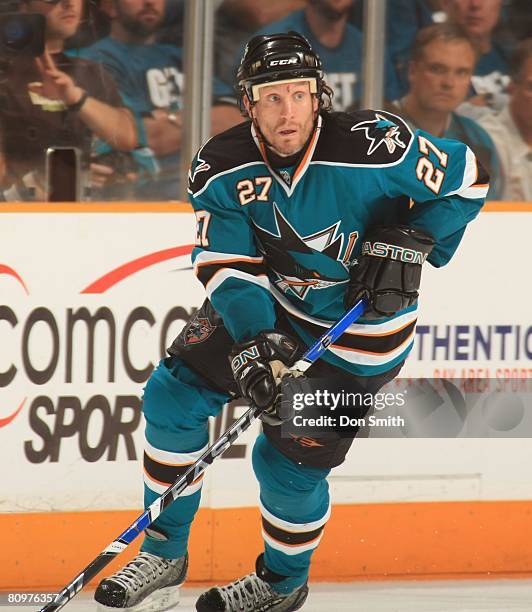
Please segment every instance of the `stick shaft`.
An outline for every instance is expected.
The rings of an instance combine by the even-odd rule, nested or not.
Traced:
[[[260,414],[262,410],[252,405],[229,429],[204,452],[194,464],[159,497],[121,534],[110,544],[66,586],[58,593],[54,600],[43,607],[39,612],[56,612],[62,608],[93,578],[119,554],[159,516],[163,510],[173,503],[186,487],[197,479],[215,459],[231,446],[242,433],[247,430]],[[364,311],[365,303],[361,299],[321,336],[305,353],[299,361],[295,364],[295,368],[305,372],[327,349]]]
[[[323,354],[328,347],[344,333],[350,325],[358,319],[363,313],[368,303],[363,299],[361,299],[351,308],[318,339],[305,353],[295,365],[294,368],[304,372]]]

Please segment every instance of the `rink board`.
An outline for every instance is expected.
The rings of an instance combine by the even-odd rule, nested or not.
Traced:
[[[16,539],[1,553],[20,557],[18,568],[0,578],[0,587],[29,583],[31,542],[50,553],[49,563],[67,573],[79,565],[52,552],[43,532],[55,528],[57,538],[74,538],[76,560],[83,549],[88,559],[108,542],[88,529],[80,533],[79,523],[88,511],[98,534],[106,524],[113,537],[125,527],[124,516],[141,504],[140,462],[143,442],[140,403],[143,383],[191,312],[203,300],[203,289],[191,273],[189,255],[194,237],[193,215],[182,204],[6,205],[0,216],[0,455],[2,463],[1,533],[24,534],[28,541],[23,553]],[[456,512],[456,520],[447,541],[467,544],[468,530],[461,514],[478,518],[490,543],[497,534],[498,510],[506,519],[506,528],[517,532],[521,512],[531,512],[532,494],[527,467],[531,465],[532,447],[527,439],[357,440],[346,462],[330,478],[334,502],[348,525],[364,524],[362,539],[381,530],[376,518],[384,507],[391,511],[384,524],[396,524],[401,534],[414,528],[423,508],[437,509],[426,525],[446,527],[445,513]],[[425,269],[419,323],[428,329],[421,346],[418,342],[403,373],[411,377],[466,373],[481,377],[530,376],[531,329],[529,280],[531,204],[492,205],[472,224],[454,260],[442,270]],[[202,527],[192,568],[192,579],[218,579],[220,546],[206,546],[218,540],[227,543],[228,520],[240,521],[248,541],[260,542],[256,511],[257,489],[248,459],[257,427],[240,439],[231,455],[222,457],[207,473],[202,502]],[[350,575],[446,573],[449,568],[432,557],[435,546],[412,549],[408,564],[386,556],[364,565],[369,551],[360,549],[360,565],[346,565],[341,525],[333,520],[318,554],[317,575],[326,578],[343,569]],[[482,557],[493,571],[529,571],[531,554],[509,538],[505,551],[497,548]],[[490,358],[475,359],[471,338],[475,329],[485,330],[502,329],[491,347]],[[213,425],[213,430],[227,426],[244,408],[239,405]],[[485,572],[483,563],[468,565],[464,554],[462,572]],[[240,556],[237,552],[227,571],[237,572]],[[377,557],[387,549],[379,543]],[[434,339],[446,339],[436,347]]]

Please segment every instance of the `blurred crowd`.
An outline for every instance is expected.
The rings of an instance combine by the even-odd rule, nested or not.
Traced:
[[[160,201],[177,199],[179,192],[180,158],[183,130],[183,40],[184,0],[20,0],[19,12],[43,14],[45,21],[45,52],[37,58],[22,55],[0,59],[0,199],[7,201],[44,200],[47,194],[47,149],[75,148],[79,152],[84,179],[83,199]],[[532,201],[532,0],[387,0],[384,73],[384,108],[405,118],[411,126],[438,136],[464,141],[476,154],[492,177],[490,200]],[[363,0],[213,0],[216,4],[211,117],[211,131],[213,135],[243,121],[235,86],[236,70],[246,42],[255,34],[295,30],[305,35],[322,59],[327,82],[334,90],[333,110],[348,111],[360,108],[362,82]]]

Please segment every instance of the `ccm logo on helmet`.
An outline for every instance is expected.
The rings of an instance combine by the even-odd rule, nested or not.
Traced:
[[[274,66],[280,66],[293,64],[298,63],[298,57],[291,57],[293,58],[277,59],[271,60],[268,64],[269,67]]]

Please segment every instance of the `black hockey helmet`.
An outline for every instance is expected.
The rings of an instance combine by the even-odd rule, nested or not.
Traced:
[[[317,94],[320,102],[324,84],[321,60],[312,48],[308,40],[302,35],[294,31],[290,32],[255,36],[247,43],[237,74],[238,86],[241,94],[245,93],[250,101],[254,102],[258,100],[258,86],[279,81],[298,79],[308,79],[311,85],[311,92]]]

